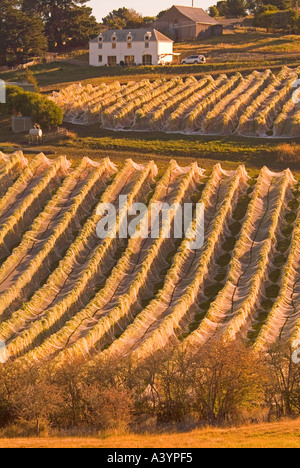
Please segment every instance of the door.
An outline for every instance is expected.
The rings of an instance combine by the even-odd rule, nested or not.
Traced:
[[[144,54],[146,55],[143,55],[143,65],[152,65],[152,55],[148,54]]]
[[[107,61],[107,62],[109,66],[113,66],[117,64],[117,57],[115,56],[108,56]]]
[[[133,56],[125,56],[125,64],[128,66],[133,65],[135,62],[135,57]]]

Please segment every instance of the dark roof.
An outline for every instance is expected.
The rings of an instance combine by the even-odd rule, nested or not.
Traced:
[[[174,5],[174,9],[175,7],[179,12],[193,21],[197,23],[208,24],[220,24],[215,19],[210,16],[201,8],[189,7]]]
[[[175,42],[173,41],[169,38],[159,31],[155,29],[154,30],[157,41],[164,42]]]
[[[122,42],[127,42],[127,38],[129,33],[131,33],[132,41],[143,42],[146,34],[151,32],[150,42],[174,42],[163,34],[155,29],[147,28],[141,28],[143,29],[138,29],[108,30],[102,33],[103,42],[111,42],[113,36],[115,33],[117,37],[117,41]],[[99,35],[91,41],[92,42],[98,42]]]

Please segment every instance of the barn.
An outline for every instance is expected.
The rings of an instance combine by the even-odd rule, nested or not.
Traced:
[[[164,33],[171,36],[176,41],[185,41],[199,39],[214,36],[220,36],[223,32],[223,26],[210,16],[201,8],[178,6],[173,6],[155,21],[154,26],[155,28]]]

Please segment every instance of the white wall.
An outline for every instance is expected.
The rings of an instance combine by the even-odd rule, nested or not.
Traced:
[[[118,42],[117,40],[115,49],[112,48],[112,43],[104,42],[102,44],[102,49],[99,49],[98,42],[90,42],[90,65],[95,66],[103,66],[108,64],[108,56],[117,56],[117,64],[120,64],[121,60],[125,62],[125,56],[134,56],[134,63],[139,65],[143,64],[143,56],[147,54],[152,55],[152,64],[156,65],[162,62],[172,62],[172,56],[164,57],[160,61],[160,54],[172,53],[173,49],[173,43],[159,43],[152,41],[149,42],[149,48],[145,48],[145,42],[132,42],[132,48],[128,50],[127,42]],[[102,55],[102,62],[99,62],[99,56]]]
[[[159,61],[159,63],[171,63],[173,60],[173,43],[171,42],[159,42],[158,45],[158,54],[160,58]]]

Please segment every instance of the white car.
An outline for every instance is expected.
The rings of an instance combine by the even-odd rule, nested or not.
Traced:
[[[181,64],[199,64],[204,63],[206,62],[206,58],[202,55],[192,55],[182,60]]]

